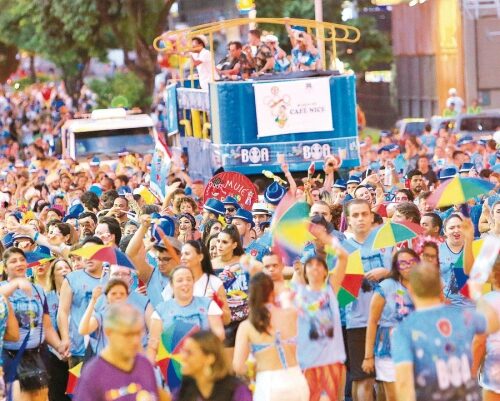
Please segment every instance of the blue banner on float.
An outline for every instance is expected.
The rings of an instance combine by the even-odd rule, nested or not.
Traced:
[[[320,163],[329,155],[339,156],[342,161],[341,168],[350,168],[359,165],[358,143],[356,138],[339,138],[335,139],[314,140],[299,142],[265,143],[242,144],[236,145],[212,145],[212,160],[215,165],[222,165],[226,171],[235,171],[247,174],[254,174],[259,173],[264,169],[276,172],[281,171],[278,155],[283,154],[291,171],[306,171],[312,161]]]

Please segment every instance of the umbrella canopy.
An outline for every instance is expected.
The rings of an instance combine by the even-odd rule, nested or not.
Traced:
[[[129,268],[135,270],[135,267],[133,263],[126,254],[116,247],[107,245],[93,245],[81,248],[71,252],[72,254],[80,256],[86,259],[99,260],[97,261],[107,262],[111,265],[116,265]]]
[[[494,189],[495,185],[489,181],[477,178],[456,176],[451,179],[447,180],[440,185],[436,191],[432,193],[427,202],[434,207],[438,208],[443,207],[461,204],[477,196],[485,194]]]
[[[27,252],[25,253],[27,264],[28,262],[28,267],[33,267],[42,265],[54,259],[52,255],[41,252]]]
[[[349,254],[348,259],[345,276],[340,289],[337,295],[339,306],[343,307],[352,302],[357,298],[364,276],[364,272],[362,264],[361,253],[359,249]]]
[[[156,361],[164,377],[171,392],[175,391],[180,385],[182,377],[181,368],[181,361],[179,353],[185,340],[194,333],[200,330],[199,326],[178,320],[167,328],[162,334],[160,343],[157,354]]]
[[[381,226],[375,235],[373,242],[373,249],[380,249],[390,247],[402,242],[415,238],[423,233],[423,229],[417,224],[410,222],[394,222],[390,221]]]
[[[308,242],[313,240],[314,236],[310,233],[309,228],[310,224],[309,217],[310,206],[305,202],[295,202],[286,210],[273,227],[273,239],[277,239],[281,245],[285,246],[288,249],[300,253]]]
[[[68,379],[66,391],[65,394],[70,395],[74,394],[78,380],[81,374],[81,370],[84,362],[80,362],[80,363],[73,367],[73,368],[69,369]]]

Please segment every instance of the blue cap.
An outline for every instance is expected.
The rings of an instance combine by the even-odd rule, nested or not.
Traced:
[[[473,136],[467,135],[457,141],[457,146],[462,146],[466,144],[468,144],[474,142]]]
[[[273,205],[277,205],[285,195],[286,193],[286,189],[275,181],[272,184],[267,187],[264,194],[264,198],[266,202],[271,204]]]
[[[69,208],[68,214],[63,218],[63,222],[65,222],[70,219],[76,219],[82,212],[83,214],[84,209],[83,205],[81,203],[77,203]]]
[[[253,217],[251,212],[246,210],[242,208],[239,208],[236,212],[234,216],[232,216],[231,221],[231,223],[234,219],[238,219],[242,220],[247,223],[250,223],[253,228],[254,224]]]
[[[129,155],[129,151],[125,148],[123,148],[116,154],[120,157],[127,156]]]
[[[477,144],[482,146],[486,146],[488,141],[484,139],[479,139],[478,141],[477,139]]]
[[[120,186],[117,191],[120,196],[125,196],[127,194],[133,193],[129,186]]]
[[[388,137],[392,136],[392,133],[391,132],[386,130],[382,130],[381,132],[380,130],[380,136],[383,137]]]
[[[8,248],[12,246],[13,246],[14,240],[14,233],[7,233],[3,238],[1,241],[2,241],[4,248]]]
[[[92,185],[89,189],[89,191],[95,193],[99,198],[102,195],[103,191],[100,187],[96,185]]]
[[[377,153],[380,154],[384,151],[390,151],[389,146],[390,145],[386,145],[384,146],[383,146],[379,148]]]
[[[452,178],[457,174],[457,169],[453,167],[448,167],[443,169],[442,169],[439,174],[439,180],[444,180]]]
[[[346,190],[347,186],[345,180],[341,179],[337,179],[332,187],[337,188],[344,190]]]
[[[474,168],[474,164],[473,163],[465,162],[467,163],[463,163],[459,171],[461,173],[467,173],[472,169]]]
[[[401,150],[399,146],[400,145],[394,144],[390,144],[392,145],[388,145],[387,147],[390,152],[398,150],[399,151]]]
[[[204,209],[217,215],[224,215],[225,211],[224,204],[220,201],[214,198],[209,198],[205,203],[203,207]]]
[[[350,184],[354,183],[358,185],[362,182],[361,181],[360,177],[352,175],[351,177],[350,175],[346,183],[347,185]]]
[[[235,198],[231,196],[227,196],[222,202],[225,206],[226,205],[230,206],[229,205],[233,206],[237,209],[241,208],[240,207],[240,206]]]
[[[99,158],[100,157],[94,156],[89,163],[90,166],[99,166],[101,162]]]
[[[175,221],[171,217],[167,216],[162,216],[156,223],[151,226],[151,234],[157,242],[162,242],[160,235],[157,229],[158,227],[162,230],[165,235],[170,237],[175,235],[175,226],[176,228]]]

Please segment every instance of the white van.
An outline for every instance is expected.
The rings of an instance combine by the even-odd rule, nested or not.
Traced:
[[[94,110],[89,118],[74,119],[66,122],[62,128],[62,143],[63,157],[69,157],[80,162],[90,161],[95,155],[102,161],[118,159],[118,153],[126,151],[140,154],[153,153],[157,136],[153,120],[149,115],[128,113],[124,108],[115,108],[113,109],[102,109]]]

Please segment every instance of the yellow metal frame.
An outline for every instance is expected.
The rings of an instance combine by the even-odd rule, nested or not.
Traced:
[[[160,41],[168,40],[168,38],[175,37],[179,52],[179,46],[181,39],[185,39],[187,44],[185,51],[188,51],[189,40],[198,35],[207,35],[209,38],[209,44],[211,52],[213,53],[213,34],[225,29],[252,24],[294,25],[304,27],[312,35],[314,31],[319,45],[324,69],[326,69],[326,44],[332,45],[331,56],[335,66],[337,53],[336,46],[336,42],[353,43],[358,41],[361,35],[360,31],[356,27],[328,22],[322,22],[313,20],[293,18],[240,18],[222,21],[219,21],[186,28],[174,31],[168,31],[155,38],[153,42],[153,46],[157,52],[168,52],[169,48],[163,48],[159,46]]]

